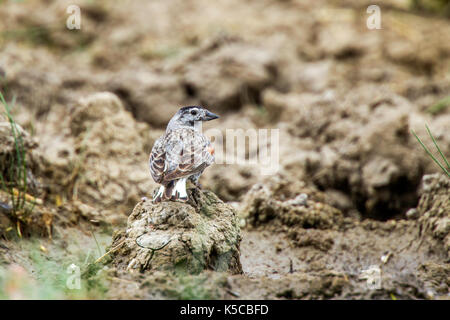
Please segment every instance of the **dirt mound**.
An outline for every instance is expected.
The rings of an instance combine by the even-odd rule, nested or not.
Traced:
[[[144,150],[148,144],[152,144],[150,130],[146,124],[136,122],[130,113],[126,111],[118,97],[111,93],[97,93],[80,100],[69,120],[70,133],[68,139],[73,141],[73,156],[71,163],[75,168],[70,173],[73,183],[73,190],[79,198],[86,202],[102,203],[102,209],[121,208],[126,209],[140,199],[143,194],[148,194],[154,185],[150,178],[146,165],[148,157]],[[59,156],[69,155],[66,153],[59,153]],[[66,166],[65,170],[71,169],[70,165]]]
[[[116,93],[123,101],[127,109],[131,111],[133,115],[137,120],[146,122],[155,127],[164,129],[171,117],[177,112],[179,108],[187,103],[186,96],[180,81],[179,76],[150,70],[143,70],[140,68],[137,70],[127,70],[114,75],[113,80],[105,79],[104,87],[109,91]]]
[[[403,214],[410,208],[417,204],[418,198],[416,192],[423,172],[430,169],[430,162],[418,148],[417,142],[410,133],[410,128],[416,129],[416,125],[422,117],[411,112],[412,107],[406,99],[389,91],[369,86],[362,86],[343,96],[338,93],[320,94],[283,94],[272,92],[265,95],[265,104],[270,112],[279,113],[281,119],[295,119],[289,126],[289,134],[303,141],[303,166],[299,177],[305,179],[304,173],[322,190],[327,191],[339,190],[349,195],[355,209],[364,216],[379,219],[386,219],[394,215]],[[286,164],[290,158],[299,160],[298,155],[287,149],[283,157]],[[433,125],[436,132],[445,132],[445,125],[437,120]],[[438,142],[446,149],[448,137],[439,133]],[[411,153],[412,149],[419,151]]]
[[[161,132],[157,130],[152,131],[145,123],[136,122],[130,112],[126,111],[118,97],[111,93],[101,92],[81,98],[70,110],[59,108],[58,116],[50,117],[46,120],[50,128],[42,133],[42,140],[30,159],[30,164],[35,164],[33,171],[40,187],[40,194],[48,209],[55,214],[60,225],[68,226],[78,222],[80,218],[114,224],[125,223],[127,213],[142,196],[149,193],[155,186],[146,167],[148,156],[147,152]],[[94,203],[102,203],[101,207],[94,205]]]
[[[212,192],[203,192],[196,189],[191,189],[189,203],[167,202],[154,204],[147,200],[140,202],[129,217],[126,231],[118,234],[113,238],[112,248],[118,247],[113,262],[117,269],[122,270],[172,270],[179,272],[198,273],[206,269],[236,273],[242,272],[239,255],[240,230],[236,213],[234,209],[220,200]]]
[[[14,137],[12,133],[11,123],[5,119],[3,119],[3,115],[0,115],[0,135],[1,153],[5,156],[14,152],[15,150],[15,141]],[[30,136],[20,125],[16,124],[17,131],[16,136],[18,137],[20,136],[23,141],[23,145],[25,153],[29,150],[33,149],[37,146],[37,142],[33,139]],[[2,161],[2,164],[5,164],[7,162]]]
[[[443,246],[448,256],[450,255],[450,179],[444,175],[440,174],[436,174],[432,175],[427,175],[422,178],[422,185],[421,196],[417,210],[420,216],[419,221],[422,233],[431,235],[436,241],[439,246]]]
[[[217,112],[240,109],[245,103],[259,101],[262,90],[276,79],[276,59],[274,53],[242,40],[236,38],[218,37],[207,42],[189,54],[179,58],[161,70],[148,68],[132,68],[115,74],[113,80],[107,79],[98,79],[99,84],[109,91],[116,93],[124,102],[126,106],[137,120],[146,122],[158,128],[164,128],[170,118],[182,105],[197,104],[206,106]]]
[[[246,219],[250,225],[255,227],[266,224],[273,229],[281,226],[290,227],[329,229],[338,226],[343,217],[342,213],[324,202],[325,198],[323,194],[310,188],[307,188],[303,182],[283,177],[277,176],[269,180],[267,184],[257,184],[251,188],[242,201],[240,212],[242,217]]]
[[[221,37],[212,41],[181,62],[176,68],[182,75],[185,88],[188,94],[201,103],[211,107],[215,110],[221,111],[234,110],[238,109],[247,102],[256,102],[260,100],[260,93],[265,87],[274,82],[277,73],[276,66],[276,57],[273,52],[241,40]]]
[[[273,183],[253,188],[244,199],[244,209],[241,214],[246,215],[249,222],[243,235],[241,259],[244,271],[250,278],[244,279],[234,276],[231,282],[233,290],[251,297],[302,299],[333,298],[368,298],[372,299],[413,298],[445,298],[448,292],[448,219],[449,215],[448,178],[441,175],[424,176],[420,204],[414,210],[421,216],[412,215],[410,220],[391,220],[384,222],[368,219],[361,221],[351,217],[343,217],[340,211],[321,203],[327,199],[324,195],[307,188],[300,183],[295,184],[285,179],[286,183]],[[293,193],[286,191],[287,186],[297,191]],[[323,210],[317,210],[317,203]]]

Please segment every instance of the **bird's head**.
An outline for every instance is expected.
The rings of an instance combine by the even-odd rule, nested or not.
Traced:
[[[182,126],[195,127],[195,124],[204,121],[208,121],[213,120],[219,118],[219,116],[202,107],[198,106],[187,106],[181,108],[172,118],[168,125],[167,130],[172,130]]]

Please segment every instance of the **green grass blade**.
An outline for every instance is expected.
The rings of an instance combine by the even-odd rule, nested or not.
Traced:
[[[6,192],[8,189],[8,188],[6,184],[2,173],[0,171],[0,182],[2,187]]]
[[[418,141],[422,146],[427,153],[433,160],[444,172],[449,178],[450,176],[450,174],[446,169],[434,156],[429,150],[423,143],[421,140],[413,130],[411,130],[412,134],[415,136]]]
[[[5,115],[10,124],[11,130],[11,134],[14,140],[14,148],[15,152],[11,166],[8,170],[9,176],[8,175],[9,182],[2,181],[3,188],[10,194],[14,214],[20,211],[26,206],[26,196],[28,183],[27,182],[27,173],[26,154],[22,134],[11,112],[12,106],[15,105],[16,97],[13,97],[11,104],[8,104],[2,92],[0,92],[0,101],[3,105]],[[35,208],[33,203],[31,211]],[[16,192],[13,190],[16,189]]]
[[[95,234],[91,228],[91,233],[95,241],[97,248],[99,252],[99,257],[102,256],[102,251],[95,235]]]
[[[448,161],[442,152],[435,139],[430,130],[428,126],[426,124],[426,128],[431,138],[439,153],[443,159],[446,164],[448,169],[450,170],[450,165]]]
[[[0,99],[2,103],[6,106],[7,104],[2,93],[0,91]]]

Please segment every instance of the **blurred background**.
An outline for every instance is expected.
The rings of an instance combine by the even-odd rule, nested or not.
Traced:
[[[415,230],[423,175],[442,172],[412,135],[411,129],[429,146],[433,145],[424,125],[428,125],[443,154],[450,157],[450,4],[448,0],[337,1],[257,0],[239,1],[174,0],[162,1],[128,0],[117,1],[83,0],[0,0],[0,92],[4,95],[5,115],[0,116],[0,167],[5,181],[0,198],[0,265],[5,266],[0,276],[0,297],[89,298],[156,297],[145,288],[136,293],[135,283],[115,275],[100,276],[99,270],[89,273],[91,287],[75,294],[62,287],[70,260],[86,265],[104,254],[114,229],[123,226],[136,203],[144,196],[150,197],[156,185],[152,180],[146,163],[153,143],[162,134],[169,119],[183,105],[202,105],[222,117],[206,125],[221,129],[280,128],[280,172],[273,176],[261,176],[258,166],[216,165],[207,169],[200,183],[239,210],[243,229],[242,259],[245,275],[226,280],[244,290],[242,298],[304,298],[373,297],[346,287],[345,279],[352,275],[344,266],[356,257],[337,258],[350,248],[360,247],[365,260],[379,259],[389,245],[415,240],[402,238],[407,230]],[[441,250],[431,260],[425,252],[407,255],[391,272],[401,274],[406,263],[414,279],[405,286],[414,290],[386,289],[380,298],[448,296],[449,264],[444,262],[450,248],[448,199],[444,192],[439,219],[444,225],[437,237]],[[254,199],[255,185],[269,188],[271,197],[281,202],[305,193],[316,202],[339,211],[339,225],[365,226],[351,237],[352,242],[330,251],[319,243],[329,243],[335,223],[322,224],[313,219],[298,225],[295,219],[278,223],[278,210],[263,216]],[[185,298],[186,287],[208,283],[189,297],[226,298],[226,290],[211,290],[223,279],[212,273],[183,281],[174,279],[181,291],[164,293],[157,297]],[[66,11],[71,4],[80,7],[80,29],[68,29],[66,25],[72,13]],[[9,130],[12,117],[23,137],[24,160],[17,153],[17,142]],[[379,5],[380,29],[369,29],[367,20],[375,13],[366,11],[370,5]],[[32,208],[14,205],[14,194],[35,200]],[[285,289],[297,280],[309,283],[312,290]],[[303,273],[294,281],[289,266],[293,260]],[[328,277],[311,275],[311,270],[342,272]],[[275,275],[282,278],[268,287],[261,278]],[[30,280],[22,285],[16,279],[21,273],[30,275]],[[392,237],[382,245],[374,245],[384,236],[387,229]],[[278,230],[287,236],[281,240],[271,239]],[[267,247],[271,245],[279,248],[277,258]],[[432,281],[428,292],[420,281]],[[46,270],[52,270],[60,276],[50,276]],[[125,285],[130,291],[116,289]],[[10,169],[19,163],[20,170]]]

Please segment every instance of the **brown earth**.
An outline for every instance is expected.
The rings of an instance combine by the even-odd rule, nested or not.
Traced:
[[[132,298],[349,299],[449,299],[450,272],[450,182],[426,154],[411,133],[412,129],[431,146],[424,124],[428,124],[444,154],[450,156],[450,107],[442,99],[450,97],[450,21],[427,5],[412,9],[409,1],[385,1],[381,6],[382,30],[369,30],[366,25],[368,1],[222,1],[77,1],[3,1],[0,10],[0,90],[8,101],[15,101],[12,114],[22,129],[27,162],[26,181],[27,204],[21,212],[14,212],[7,190],[0,190],[0,298],[29,297],[68,298]],[[118,240],[133,216],[133,209],[143,196],[151,197],[156,184],[151,180],[147,165],[149,151],[173,114],[181,105],[204,105],[222,117],[205,125],[208,130],[275,128],[280,129],[280,171],[272,176],[261,175],[259,165],[214,165],[206,170],[201,180],[204,189],[213,191],[237,217],[241,229],[240,258],[243,273],[235,275],[215,267],[180,274],[169,270],[129,272],[113,261]],[[0,115],[0,172],[7,178],[16,163],[15,143],[5,117]],[[81,6],[82,29],[69,31],[65,26],[67,5],[75,3]],[[66,289],[67,268],[73,263],[82,267],[82,291]],[[177,211],[181,218],[189,211],[196,222],[207,219],[193,208]],[[176,234],[186,220],[175,220],[163,232]],[[132,256],[119,251],[124,263]],[[33,287],[32,295],[25,292],[23,287]],[[215,141],[217,151],[226,144]],[[170,267],[170,259],[162,262]]]

